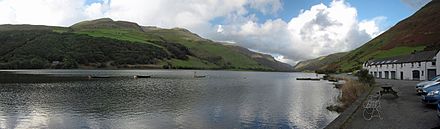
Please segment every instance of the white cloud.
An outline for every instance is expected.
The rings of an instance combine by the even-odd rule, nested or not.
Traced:
[[[258,10],[264,14],[275,14],[282,9],[282,2],[279,0],[251,0],[250,3],[250,7]]]
[[[292,37],[293,43],[297,46],[303,46],[299,51],[303,53],[308,53],[315,57],[343,51],[347,51],[359,46],[379,34],[380,30],[377,23],[385,17],[375,18],[371,20],[363,20],[361,23],[357,18],[357,10],[344,1],[342,0],[331,2],[329,6],[321,4],[313,6],[308,10],[306,10],[290,21],[288,27]]]
[[[219,33],[223,32],[224,29],[223,29],[222,25],[218,25],[217,32]]]
[[[103,3],[93,3],[89,5],[86,5],[84,12],[88,18],[92,18],[91,19],[104,16],[104,12],[105,12],[110,9],[109,5],[109,1],[108,0],[104,0],[104,1],[101,2]]]
[[[329,6],[322,4],[317,4],[306,10],[302,10],[298,16],[293,17],[288,23],[280,19],[270,20],[260,24],[251,18],[243,21],[247,17],[242,17],[242,21],[227,25],[223,25],[224,30],[221,35],[213,35],[214,39],[235,41],[240,45],[263,52],[275,55],[283,55],[276,58],[280,61],[287,62],[293,64],[300,60],[308,59],[337,52],[346,51],[350,50],[359,46],[381,33],[379,26],[380,22],[386,19],[385,17],[378,17],[368,20],[359,21],[357,17],[357,10],[344,1],[332,1]]]
[[[359,24],[359,30],[363,30],[364,31],[369,35],[372,37],[375,37],[382,33],[383,31],[380,30],[379,25],[379,24],[385,20],[386,20],[386,17],[380,16],[378,17],[376,17],[370,20],[362,20]]]
[[[75,21],[79,20],[83,17],[81,13],[78,13],[78,10],[83,10],[84,0],[2,0],[0,3],[0,24],[12,24],[10,23],[19,24],[33,24],[56,25],[64,25],[71,24]]]
[[[300,61],[294,61],[285,57],[281,55],[274,55],[275,60],[286,63],[291,64],[295,64],[299,62]]]
[[[212,0],[208,1],[192,0],[177,1],[173,0],[151,0],[147,1],[131,0],[112,0],[110,3],[110,9],[104,13],[104,17],[108,17],[119,20],[124,20],[137,22],[143,25],[153,25],[157,26],[170,28],[171,27],[183,27],[201,33],[201,31],[206,31],[203,29],[211,28],[210,20],[218,17],[225,16],[231,13],[245,13],[245,9],[244,5],[248,4],[249,2],[245,0]]]

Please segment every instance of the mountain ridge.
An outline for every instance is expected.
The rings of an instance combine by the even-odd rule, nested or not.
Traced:
[[[0,42],[0,46],[5,49],[0,49],[0,68],[35,68],[33,67],[23,67],[26,63],[31,64],[31,60],[39,62],[38,68],[75,68],[61,66],[57,67],[51,66],[53,62],[64,62],[64,60],[71,60],[77,67],[84,68],[165,68],[190,69],[220,69],[243,70],[282,71],[291,71],[294,69],[290,65],[273,60],[273,57],[267,58],[253,58],[250,55],[264,55],[259,53],[253,52],[250,54],[248,49],[241,47],[238,49],[204,38],[184,28],[175,28],[167,29],[151,26],[141,26],[136,23],[124,21],[117,21],[107,18],[90,20],[77,23],[69,27],[48,26],[36,25],[0,25]],[[96,48],[85,47],[91,51],[100,51],[102,58],[94,57],[92,52],[83,52],[91,55],[84,55],[80,53],[82,51],[74,44],[81,44],[85,45],[84,42],[96,45]],[[34,44],[46,45],[50,51],[61,55],[55,58],[46,55],[41,51],[32,51],[32,49],[37,50],[39,46]],[[30,41],[23,41],[16,39],[9,42],[10,37],[25,37],[25,33],[39,40],[37,41],[31,38],[22,38]],[[123,51],[131,52],[129,57],[118,54],[112,54],[109,50],[116,52]],[[146,55],[150,51],[158,51],[159,55],[152,56]],[[34,52],[29,54],[38,56],[29,56],[22,55],[24,51]],[[1,54],[12,50],[7,50],[6,47],[11,47],[15,50],[8,54]],[[145,52],[136,50],[132,45],[142,48]],[[14,43],[33,47],[27,48],[22,46],[18,47]],[[110,46],[105,46],[102,42],[111,42]],[[139,52],[143,56],[134,55],[133,52]],[[17,59],[10,58],[11,55],[17,56]],[[43,40],[42,37],[49,37]],[[147,61],[137,61],[142,59]],[[65,52],[57,52],[58,51],[67,51]],[[60,45],[65,47],[56,46]]]

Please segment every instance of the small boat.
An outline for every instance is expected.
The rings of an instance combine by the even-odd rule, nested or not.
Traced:
[[[321,79],[319,78],[296,78],[296,80],[306,80],[319,81]]]
[[[193,77],[196,78],[205,78],[206,76],[207,75],[203,75],[199,76],[197,75]]]
[[[340,80],[336,79],[328,79],[328,81],[333,82],[338,82]]]
[[[135,79],[138,78],[151,78],[151,75],[137,75],[133,76]]]
[[[97,76],[89,75],[88,77],[89,79],[96,78],[110,78],[110,76]]]
[[[323,80],[328,80],[330,76],[326,75],[324,75],[323,78]]]
[[[196,78],[205,78],[207,76],[205,75],[197,75],[195,71],[193,77]]]

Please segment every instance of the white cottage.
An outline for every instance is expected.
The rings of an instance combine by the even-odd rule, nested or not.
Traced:
[[[425,80],[430,79],[436,76],[440,71],[440,65],[435,65],[440,63],[439,55],[439,51],[426,51],[420,52],[413,53],[409,55],[393,57],[382,59],[377,59],[368,61],[363,64],[363,68],[369,70],[370,74],[377,78],[387,79],[410,80]]]

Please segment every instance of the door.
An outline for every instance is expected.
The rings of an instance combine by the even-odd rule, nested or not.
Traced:
[[[403,80],[403,72],[400,72],[400,80]]]
[[[416,70],[413,70],[412,73],[413,77],[412,75],[413,79],[414,80],[420,80],[420,71]]]
[[[391,79],[396,79],[396,71],[391,71]]]
[[[429,80],[433,78],[437,75],[436,73],[436,69],[428,69],[428,78]]]

